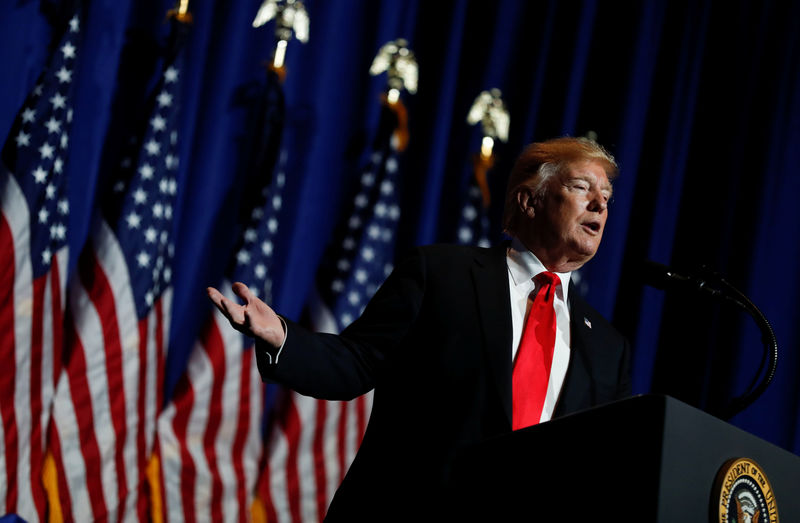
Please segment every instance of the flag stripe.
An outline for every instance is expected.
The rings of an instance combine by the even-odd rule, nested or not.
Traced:
[[[14,403],[10,401],[0,401],[0,415],[2,419],[2,441],[3,449],[0,469],[4,471],[4,481],[0,482],[0,494],[6,501],[4,511],[11,512],[16,503],[16,471],[17,461],[16,456],[17,428],[15,417]],[[15,324],[14,309],[15,300],[14,271],[15,267],[10,257],[0,278],[0,328],[0,333],[4,333],[0,339],[0,361],[8,362],[16,360],[15,353],[15,343],[16,339],[14,329]],[[10,225],[3,214],[0,223],[0,247],[4,253],[16,252]],[[0,373],[0,389],[3,393],[4,398],[12,397],[15,390],[15,383],[16,367],[9,372]]]

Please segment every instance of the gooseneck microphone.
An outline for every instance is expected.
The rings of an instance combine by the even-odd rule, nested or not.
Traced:
[[[766,389],[774,377],[777,364],[778,346],[776,337],[770,324],[762,312],[742,293],[718,274],[704,267],[699,270],[688,272],[681,272],[659,263],[651,261],[645,261],[642,266],[642,276],[645,284],[664,290],[680,289],[684,291],[704,293],[735,304],[749,314],[754,320],[761,331],[764,354],[759,368],[748,390],[742,395],[734,399],[721,413],[720,417],[727,419],[742,411],[756,400]],[[763,373],[763,378],[759,383],[759,378]]]

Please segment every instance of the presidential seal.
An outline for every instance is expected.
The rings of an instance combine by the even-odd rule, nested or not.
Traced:
[[[725,462],[719,471],[713,492],[712,507],[712,521],[717,521],[721,523],[775,523],[779,521],[776,500],[767,476],[761,467],[751,459],[745,458],[736,458]]]

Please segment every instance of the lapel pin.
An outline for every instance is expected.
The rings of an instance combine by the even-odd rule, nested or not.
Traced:
[[[585,317],[584,318],[584,322],[587,327],[591,329],[592,327],[592,325],[589,319]]]

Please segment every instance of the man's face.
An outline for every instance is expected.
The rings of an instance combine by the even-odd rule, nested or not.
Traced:
[[[607,218],[607,205],[611,196],[612,188],[602,164],[594,161],[589,161],[569,165],[559,173],[553,175],[545,182],[547,186],[543,197],[533,199],[534,212],[531,221],[532,249],[543,262],[555,260],[567,261],[581,265],[594,256],[600,244]]]

